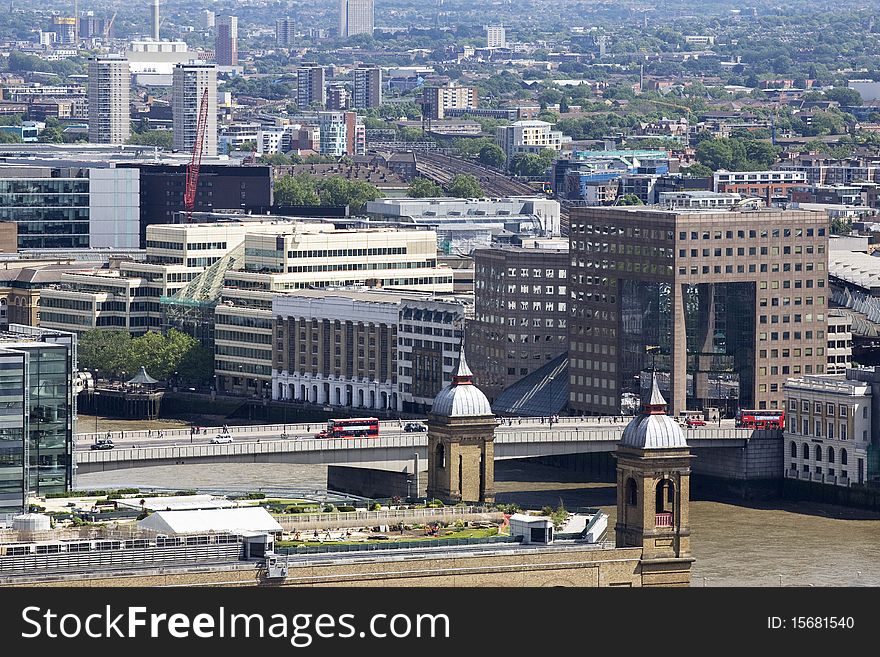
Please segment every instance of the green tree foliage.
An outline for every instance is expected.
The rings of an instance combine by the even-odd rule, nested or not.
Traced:
[[[294,176],[286,175],[276,180],[274,186],[274,203],[282,206],[315,206],[320,205],[320,198],[317,191],[314,177],[303,174]]]
[[[857,90],[846,87],[835,87],[826,91],[825,92],[825,97],[830,100],[836,101],[843,106],[861,106],[863,101],[861,95]]]
[[[443,191],[441,187],[432,181],[425,178],[414,178],[410,184],[406,195],[411,198],[421,198],[438,197],[443,196]]]
[[[643,201],[635,194],[626,194],[618,199],[616,204],[624,206],[644,205]]]
[[[732,170],[756,170],[767,169],[775,162],[779,149],[766,142],[751,139],[727,138],[702,140],[696,147],[695,152],[699,163],[713,170],[723,169]]]
[[[169,150],[173,148],[173,133],[169,130],[148,130],[141,132],[136,132],[132,133],[128,140],[128,144],[135,144],[151,146],[157,146]]]
[[[276,153],[261,155],[258,159],[259,162],[272,165],[293,165],[303,163],[303,158],[297,154],[293,153],[290,154]]]
[[[133,376],[142,365],[155,379],[166,380],[175,373],[182,379],[195,382],[210,380],[213,370],[213,354],[194,338],[182,332],[172,329],[165,335],[151,331],[134,339],[128,331],[95,329],[84,332],[80,337],[78,351],[80,366],[85,369],[97,369],[101,374],[120,377],[124,371],[126,376]]]
[[[482,198],[485,194],[477,179],[474,176],[466,174],[458,174],[452,180],[446,188],[448,195],[459,198]]]
[[[836,217],[831,220],[830,230],[833,235],[850,235],[852,232],[852,219],[841,217]]]
[[[275,182],[274,193],[276,205],[331,206],[340,206],[349,205],[353,212],[360,212],[367,202],[375,200],[383,196],[376,186],[360,181],[351,181],[341,176],[334,176],[322,179],[317,179],[307,174],[300,174],[295,176],[287,175],[281,177]]]
[[[20,135],[4,130],[0,132],[0,143],[20,143],[22,140]]]
[[[358,212],[362,210],[368,201],[373,201],[383,196],[377,187],[362,181],[352,181],[339,176],[336,176],[321,180],[317,184],[321,205],[328,206],[340,206],[349,205],[352,212]]]
[[[488,166],[499,168],[503,167],[506,157],[504,151],[497,144],[492,143],[484,145],[480,150],[478,158],[480,162]]]

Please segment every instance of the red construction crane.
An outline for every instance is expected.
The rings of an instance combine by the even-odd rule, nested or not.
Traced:
[[[203,93],[200,104],[196,135],[191,160],[187,167],[184,201],[184,207],[186,214],[186,224],[191,222],[195,203],[200,167],[208,113],[208,89],[206,88]]]

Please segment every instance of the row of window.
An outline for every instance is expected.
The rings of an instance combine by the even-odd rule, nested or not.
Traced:
[[[826,235],[826,228],[793,228],[778,228],[768,229],[739,230],[735,231],[729,230],[723,231],[719,230],[709,231],[679,231],[678,236],[679,241],[686,241],[690,235],[690,240],[704,240],[713,239],[734,239],[734,232],[737,239],[776,238],[796,238],[817,236],[822,237]]]
[[[563,279],[567,279],[567,270],[563,269],[553,270],[555,269],[533,268],[519,268],[511,267],[507,269],[506,276],[509,278],[529,278],[531,273],[531,277],[536,278],[554,278],[554,272],[558,272],[558,278]]]
[[[288,258],[317,258],[340,257],[358,257],[388,255],[402,255],[407,253],[407,248],[405,247],[387,247],[344,249],[299,250],[290,250],[287,254]]]
[[[790,458],[801,458],[804,460],[813,460],[817,462],[827,461],[829,463],[835,463],[835,452],[834,448],[829,446],[826,452],[820,445],[816,445],[812,451],[809,444],[803,443],[799,450],[795,441],[790,441]],[[846,448],[841,448],[839,453],[840,465],[848,465],[848,454]]]

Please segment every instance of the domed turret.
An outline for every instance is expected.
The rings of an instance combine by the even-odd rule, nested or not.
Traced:
[[[667,403],[659,389],[656,374],[652,374],[652,385],[649,396],[644,402],[642,411],[628,424],[623,433],[620,445],[642,449],[665,449],[688,448],[682,429],[677,422],[666,414]]]
[[[442,417],[475,417],[494,416],[490,403],[485,395],[473,382],[473,374],[466,361],[463,346],[459,356],[459,361],[451,383],[444,387],[436,396],[433,403],[431,414]]]

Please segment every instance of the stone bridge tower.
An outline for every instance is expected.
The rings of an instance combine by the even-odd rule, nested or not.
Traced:
[[[494,432],[497,421],[487,398],[473,382],[473,374],[467,364],[462,347],[452,382],[441,390],[435,398],[428,419],[428,471],[427,496],[454,502],[494,502]]]
[[[626,426],[617,449],[617,503],[616,546],[621,547],[641,547],[643,551],[641,565],[643,586],[689,585],[692,559],[689,547],[689,501],[690,451],[681,428],[674,419],[666,415],[667,401],[662,397],[654,375],[651,389],[643,403],[643,410]]]

